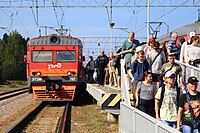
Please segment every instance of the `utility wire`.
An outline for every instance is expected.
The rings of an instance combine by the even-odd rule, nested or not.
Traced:
[[[24,29],[26,33],[30,36],[30,35],[26,27],[23,23],[18,15],[18,10],[16,14],[17,18]]]
[[[38,26],[37,20],[35,15],[34,12],[33,8],[31,7],[30,6],[33,16],[34,20],[36,25]]]
[[[189,18],[192,18],[190,17],[197,14],[195,13],[199,11],[195,11],[193,12],[192,13],[188,15],[183,18],[182,18],[171,24],[168,26],[173,26],[177,24],[178,23],[183,22],[183,20],[185,20]]]
[[[138,20],[138,15],[143,9],[144,11],[145,7],[141,9],[135,13],[133,13],[130,19],[126,25],[125,28],[126,26],[128,30],[129,28],[131,23],[135,15],[137,15],[136,17],[135,28]],[[157,0],[154,0],[150,2],[152,3],[149,4],[151,4]],[[137,3],[139,4],[143,1],[141,0]],[[119,36],[120,38],[122,36],[122,32]]]
[[[161,16],[153,20],[152,22],[154,22],[160,19],[161,18],[162,18],[175,10],[180,7],[187,3],[189,0],[188,0],[184,2],[180,5],[167,12]],[[146,25],[144,26],[138,30],[137,29],[136,33],[144,29],[145,27],[146,29]],[[146,24],[146,23],[145,22],[145,24]],[[143,25],[144,25],[144,24],[143,23]]]
[[[62,26],[63,25],[63,21],[65,13],[64,9],[61,7],[61,4],[59,0],[57,1],[60,7],[61,15],[62,15],[61,18],[60,25]]]
[[[58,27],[59,27],[60,24],[59,23],[58,17],[55,7],[54,1],[52,0],[53,9],[55,14]]]

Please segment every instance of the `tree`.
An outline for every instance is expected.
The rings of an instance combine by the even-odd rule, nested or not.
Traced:
[[[26,46],[29,39],[26,39],[21,36],[17,31],[12,31],[9,35],[5,34],[4,34],[3,38],[0,43],[0,74],[1,74],[0,78],[4,80],[2,81],[9,80],[21,80],[26,79],[26,66],[24,62],[23,61],[23,57],[26,53]]]

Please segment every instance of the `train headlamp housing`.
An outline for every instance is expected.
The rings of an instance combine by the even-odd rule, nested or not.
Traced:
[[[42,75],[41,72],[32,72],[33,76],[41,76]]]
[[[71,76],[72,73],[70,72],[72,71],[68,71],[67,74],[69,76]]]
[[[72,76],[76,74],[76,72],[74,71],[68,71],[67,74],[67,76]]]
[[[50,42],[53,44],[57,44],[60,43],[60,38],[56,36],[51,36],[50,38]]]

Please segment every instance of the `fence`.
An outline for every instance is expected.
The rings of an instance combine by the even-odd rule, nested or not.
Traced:
[[[120,105],[120,132],[123,133],[141,133],[145,132],[154,133],[177,133],[177,130],[170,127],[160,122],[158,122],[152,117],[131,106],[130,102],[129,93],[128,89],[129,90],[128,86],[129,86],[127,79],[125,75],[124,65],[124,61],[122,58],[121,63],[121,75],[122,93],[122,97],[123,99]],[[183,74],[185,82],[187,82],[187,79],[191,76],[196,76],[200,81],[200,69],[190,65],[177,61],[175,62],[181,66],[183,70]],[[199,85],[200,87],[200,83],[199,81]]]
[[[154,118],[148,115],[133,107],[128,105],[124,102],[121,102],[120,107],[120,133],[177,133],[177,130],[170,127],[166,125],[161,122],[157,122]]]
[[[176,61],[176,63],[180,65],[182,67],[184,80],[187,84],[187,80],[190,76],[194,76],[197,77],[198,80],[200,80],[200,69],[196,67],[189,65],[185,63],[181,63],[180,61]],[[200,91],[200,87],[199,89],[200,85],[200,81],[198,84],[199,88],[198,86],[198,91]]]

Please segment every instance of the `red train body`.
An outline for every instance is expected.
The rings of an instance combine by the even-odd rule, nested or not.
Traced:
[[[82,43],[79,39],[69,36],[61,36],[54,35],[50,36],[45,36],[34,38],[29,41],[27,45],[27,54],[25,59],[27,66],[27,77],[30,89],[33,91],[33,95],[35,99],[40,99],[44,101],[72,101],[75,93],[77,84],[81,81],[82,77]]]

